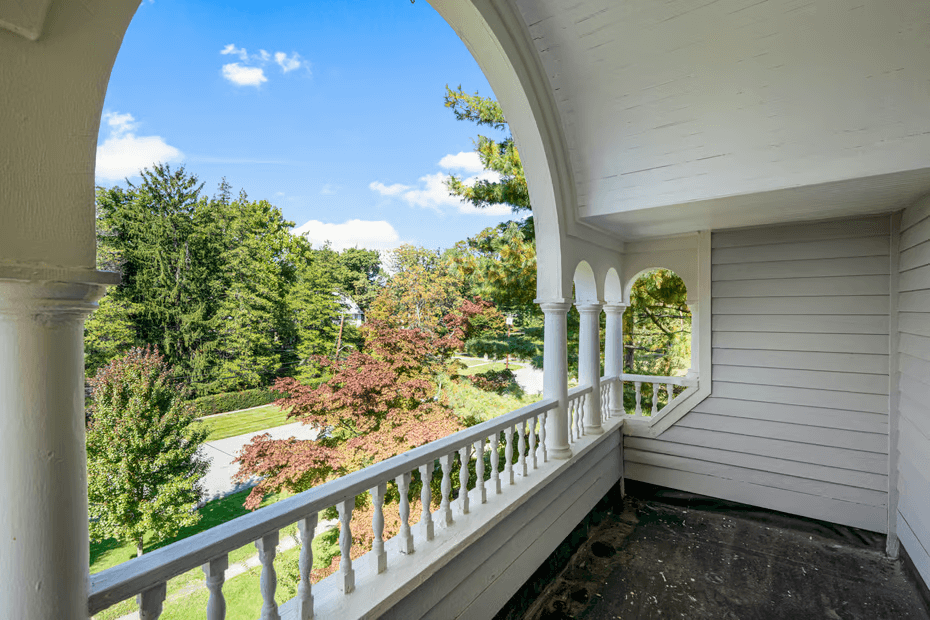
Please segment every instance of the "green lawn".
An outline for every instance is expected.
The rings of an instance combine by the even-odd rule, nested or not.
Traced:
[[[263,430],[294,422],[294,419],[287,419],[285,411],[273,404],[271,404],[242,411],[215,415],[204,418],[202,422],[209,428],[210,433],[207,440],[211,441]]]
[[[461,357],[456,359],[466,365],[466,369],[459,371],[460,375],[469,375],[492,371],[503,370],[506,366],[505,361],[493,361],[476,358]],[[509,365],[509,370],[518,370],[523,367],[511,361]]]

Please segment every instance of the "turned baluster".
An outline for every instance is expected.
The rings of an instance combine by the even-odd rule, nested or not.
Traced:
[[[518,464],[520,476],[526,477],[528,473],[525,451],[526,447],[526,442],[525,438],[526,432],[526,421],[522,421],[516,424],[518,440]]]
[[[583,425],[584,411],[586,407],[586,395],[579,396],[575,419],[576,425],[576,436],[579,440],[584,434]]]
[[[149,589],[142,592],[137,595],[137,602],[139,609],[139,616],[140,620],[158,620],[163,610],[163,603],[166,597],[167,589],[167,584],[163,582]]]
[[[542,452],[542,460],[545,464],[548,461],[546,437],[546,429],[548,413],[544,411],[541,415],[540,426],[540,440],[539,445]]]
[[[369,490],[372,497],[373,509],[372,525],[374,537],[372,545],[372,562],[376,572],[380,574],[387,569],[387,555],[385,550],[383,537],[384,523],[383,507],[386,490],[386,482],[383,482]]]
[[[260,589],[263,601],[261,612],[261,620],[280,620],[275,595],[277,583],[276,571],[273,564],[279,539],[279,533],[276,531],[255,541],[255,545],[259,553],[259,559],[262,566],[260,581]]]
[[[670,384],[666,384],[667,402],[666,406],[670,406],[674,399],[674,388],[673,384],[669,383]]]
[[[313,557],[312,544],[317,524],[318,516],[315,512],[311,515],[298,521],[298,528],[301,544],[299,559],[299,580],[296,599],[297,611],[297,620],[313,620],[313,599],[311,587],[310,576],[313,566]]]
[[[467,487],[469,478],[469,471],[468,467],[470,460],[470,455],[471,445],[467,444],[459,450],[460,458],[460,467],[459,480],[460,484],[459,495],[459,503],[462,514],[469,514],[469,495]]]
[[[636,381],[638,382],[634,382],[635,394],[635,408],[634,415],[638,416],[642,416],[641,395],[641,382]]]
[[[339,544],[341,556],[337,584],[340,590],[347,595],[354,591],[355,587],[354,573],[351,556],[352,537],[350,524],[355,501],[353,496],[337,504],[338,517],[340,525]]]
[[[453,524],[453,519],[450,498],[452,486],[451,481],[451,471],[453,463],[454,453],[441,457],[440,461],[443,474],[441,485],[441,489],[440,522],[440,526],[447,527]]]
[[[400,552],[408,555],[414,553],[414,543],[409,521],[410,512],[409,497],[409,489],[411,477],[410,471],[396,477],[396,481],[400,497],[399,506],[399,514],[401,522],[399,537],[400,538],[399,545]]]
[[[485,451],[485,441],[483,438],[475,442],[476,460],[476,489],[478,493],[480,503],[483,504],[487,502],[487,496],[484,477],[485,469],[484,455]]]
[[[206,615],[207,620],[224,620],[226,616],[226,602],[222,590],[223,585],[225,578],[225,572],[228,567],[228,555],[224,555],[220,557],[203,564],[202,569],[205,575],[205,580],[209,595],[207,606]]]
[[[491,477],[490,479],[492,488],[497,496],[502,492],[499,470],[499,446],[500,438],[499,433],[496,433],[489,437],[490,451],[489,455],[491,464]]]
[[[419,467],[422,485],[421,492],[421,499],[422,509],[420,523],[420,529],[424,540],[429,541],[433,540],[434,536],[434,528],[431,510],[431,490],[430,483],[435,462],[431,461]]]
[[[577,404],[577,399],[569,401],[567,408],[568,426],[568,437],[569,443],[574,443],[575,439],[574,433],[575,429],[575,411]]]
[[[652,399],[651,416],[655,416],[658,412],[658,405],[659,385],[661,384],[652,383]]]
[[[530,430],[529,435],[529,453],[532,464],[532,469],[537,469],[538,467],[536,450],[537,444],[536,431],[538,419],[537,416],[533,416],[529,422],[529,426]]]
[[[513,455],[513,427],[507,427],[505,430],[505,478],[510,486],[514,484]]]

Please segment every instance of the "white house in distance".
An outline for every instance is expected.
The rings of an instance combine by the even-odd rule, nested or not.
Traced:
[[[539,237],[538,300],[546,314],[545,397],[542,401],[89,578],[83,425],[82,324],[114,276],[94,271],[94,155],[108,74],[139,0],[26,0],[0,3],[0,486],[0,618],[80,618],[138,594],[145,618],[158,618],[167,578],[203,564],[212,598],[208,618],[222,618],[222,571],[229,551],[255,540],[263,559],[263,617],[483,617],[492,616],[606,491],[624,477],[886,533],[888,555],[907,554],[926,583],[930,575],[930,200],[930,3],[907,0],[680,0],[669,2],[579,0],[430,0],[478,59],[507,115],[526,169]],[[404,488],[414,470],[443,478],[442,507],[395,537],[313,587],[305,580],[296,598],[277,609],[271,560],[279,529],[295,522],[310,532],[321,509],[336,505],[347,523],[357,493],[381,494],[389,479]],[[623,376],[620,361],[620,318],[633,278],[655,266],[672,269],[686,281],[695,318],[692,370],[686,378]],[[513,466],[491,461],[489,480],[451,499],[464,480],[450,480],[452,462],[483,454],[489,442],[503,442],[520,460]],[[625,413],[617,402],[618,381],[685,388],[670,405]],[[580,387],[567,391],[565,315],[572,303],[581,310]],[[598,317],[607,313],[606,375],[598,378]]]

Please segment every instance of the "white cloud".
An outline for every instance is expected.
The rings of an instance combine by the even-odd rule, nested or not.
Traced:
[[[238,63],[232,63],[223,65],[222,70],[223,77],[229,81],[239,86],[253,86],[257,87],[267,81],[262,68],[258,67],[249,67],[243,66]]]
[[[388,221],[370,221],[354,219],[340,224],[326,223],[315,220],[311,220],[300,226],[291,230],[292,234],[305,236],[315,246],[319,246],[328,241],[332,244],[333,249],[340,250],[351,247],[359,247],[371,249],[388,249],[398,246],[401,237]]]
[[[370,183],[369,188],[372,190],[377,192],[383,196],[392,196],[400,194],[405,191],[411,189],[411,186],[403,185],[398,183],[388,186],[380,182],[375,181],[375,182]]]
[[[106,180],[120,180],[138,175],[140,170],[158,163],[168,163],[181,160],[184,156],[180,150],[167,144],[161,136],[137,136],[134,132],[137,124],[132,114],[121,114],[114,112],[106,112],[102,118],[110,127],[110,132],[106,140],[98,146],[96,158],[96,178]]]
[[[220,54],[225,55],[229,55],[231,54],[238,55],[243,62],[247,62],[249,58],[247,52],[245,48],[236,48],[234,44],[229,44],[220,51]]]
[[[477,152],[472,151],[470,152],[461,152],[457,154],[449,154],[443,157],[439,162],[439,166],[446,169],[459,170],[469,173],[476,174],[484,171],[484,167]]]
[[[325,184],[322,188],[320,192],[321,195],[336,195],[338,187],[331,184]]]
[[[483,209],[478,208],[456,196],[451,195],[445,184],[447,173],[438,172],[420,177],[418,186],[414,188],[397,184],[386,186],[377,182],[370,184],[370,188],[384,195],[396,195],[412,206],[434,209],[441,212],[445,208],[454,208],[459,212],[465,214],[506,215],[511,213],[511,209],[505,205],[497,205]],[[485,171],[480,174],[462,180],[467,185],[471,185],[480,180],[498,181],[500,176],[497,172]]]
[[[263,49],[261,49],[258,56],[261,61],[261,62],[266,63],[270,60],[271,56],[270,53]]]
[[[274,55],[275,62],[280,66],[284,73],[286,73],[298,69],[303,63],[300,56],[295,52],[289,57],[285,52],[276,52]]]

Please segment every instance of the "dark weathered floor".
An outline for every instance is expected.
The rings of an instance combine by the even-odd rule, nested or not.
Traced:
[[[626,620],[664,618],[713,619],[844,619],[930,619],[925,603],[899,563],[883,556],[884,537],[859,530],[645,485],[628,485],[626,499],[611,493],[498,615],[498,619],[552,620],[565,618]]]

